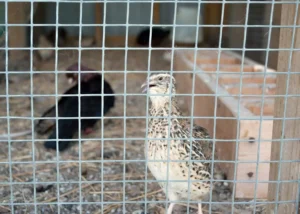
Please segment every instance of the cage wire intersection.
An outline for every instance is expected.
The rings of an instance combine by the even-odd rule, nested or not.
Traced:
[[[169,201],[169,193],[162,190],[157,182],[176,183],[169,175],[169,171],[176,170],[169,164],[188,160],[163,160],[167,163],[166,180],[156,180],[147,166],[149,162],[162,162],[162,160],[149,160],[143,153],[148,154],[147,142],[151,140],[148,136],[151,104],[150,92],[141,93],[140,85],[156,73],[168,73],[175,77],[179,109],[183,112],[177,119],[187,119],[191,122],[190,131],[198,124],[208,130],[212,143],[212,150],[210,174],[214,174],[214,166],[220,164],[226,173],[225,177],[211,179],[222,183],[211,190],[202,201],[204,213],[299,213],[299,203],[299,137],[298,131],[299,111],[294,111],[292,107],[299,109],[299,90],[296,85],[299,73],[297,69],[299,8],[299,1],[158,1],[153,0],[57,1],[0,1],[3,13],[2,56],[1,108],[1,131],[7,135],[1,135],[0,174],[0,213],[167,213],[170,203],[176,203],[172,213],[197,213],[197,201],[191,200],[192,166],[186,173],[188,188],[188,200]],[[101,97],[99,117],[82,117],[82,108],[88,107],[78,98],[78,130],[82,130],[82,119],[99,119],[90,137],[81,131],[71,139],[59,139],[59,126],[53,126],[56,131],[56,148],[62,141],[74,141],[75,145],[64,152],[44,148],[42,144],[49,136],[36,134],[36,122],[42,119],[54,120],[57,125],[61,119],[68,120],[75,118],[59,117],[59,107],[51,117],[41,116],[52,105],[59,106],[61,97]],[[78,84],[77,94],[63,94],[70,87],[65,80],[66,68],[75,61],[94,68],[89,73],[102,73],[101,90],[105,89],[105,79],[111,84],[116,98],[115,105],[109,112],[105,112],[105,97],[113,94],[78,93],[84,83]],[[40,35],[36,36],[35,29],[48,27],[55,30],[55,39],[52,45],[41,44]],[[152,46],[161,35],[157,36],[155,27],[164,27],[171,31],[165,46]],[[144,27],[149,27],[149,44],[141,47],[133,42]],[[75,46],[60,46],[59,28],[69,28],[67,42],[77,37]],[[254,6],[264,8],[264,20],[255,19]],[[172,126],[168,125],[168,137],[158,140],[168,140],[168,157],[170,152]],[[48,60],[34,58],[43,51],[53,53]],[[82,42],[87,36],[83,32],[96,40],[89,46],[82,46]],[[195,38],[192,45],[181,45],[190,35]],[[171,113],[174,94],[168,93],[169,98],[168,107]],[[259,32],[263,42],[247,37]],[[46,16],[47,21],[35,21],[39,12]],[[280,40],[276,49],[272,43],[276,35]],[[191,149],[194,138],[191,131],[188,142]],[[18,130],[28,130],[28,134],[14,135]],[[170,113],[167,118],[170,125],[174,119]],[[29,45],[24,38],[29,30]],[[185,13],[183,7],[196,12]],[[191,163],[192,149],[187,154]],[[78,82],[84,81],[82,76],[78,74]],[[290,208],[283,212],[282,205]],[[27,53],[27,58],[17,57]],[[216,152],[222,159],[215,159]],[[65,107],[71,112],[73,107]],[[284,16],[290,16],[286,22]],[[274,60],[276,52],[279,57]]]

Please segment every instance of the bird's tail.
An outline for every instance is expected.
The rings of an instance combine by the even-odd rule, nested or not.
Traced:
[[[224,185],[225,182],[226,183],[227,178],[226,179],[226,174],[220,171],[215,171],[214,174],[214,180],[216,180],[218,181],[215,181],[215,185],[218,186]],[[225,183],[225,187],[226,185]]]
[[[40,119],[35,126],[35,130],[40,134],[44,134],[50,130],[55,124],[55,120],[54,118],[52,119]],[[56,110],[55,106],[54,106],[50,108],[40,117],[55,117],[56,115]]]
[[[220,194],[221,193],[228,195],[232,194],[231,193],[231,191],[228,181],[227,183],[227,178],[226,174],[220,169],[221,168],[215,167],[214,174],[214,180],[218,180],[214,182],[214,191]]]
[[[70,141],[66,139],[72,139],[74,133],[78,131],[78,120],[59,120],[58,122],[59,126],[58,131],[59,133],[58,140],[59,138],[58,145],[58,150],[61,151],[67,149],[70,143]],[[56,145],[57,139],[56,141],[57,136],[56,131],[56,126],[53,131],[50,136],[49,135],[48,141],[45,141],[44,146],[47,148],[56,150]],[[64,139],[67,141],[61,141],[60,139]]]

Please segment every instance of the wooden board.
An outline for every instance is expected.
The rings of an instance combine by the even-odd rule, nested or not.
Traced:
[[[275,108],[274,117],[278,119],[274,121],[273,139],[272,146],[271,160],[274,161],[271,165],[270,174],[270,180],[274,182],[270,184],[268,197],[268,201],[273,202],[268,205],[267,213],[294,214],[299,213],[300,209],[299,202],[300,154],[300,134],[299,130],[300,124],[300,101],[299,97],[300,91],[300,75],[295,72],[299,72],[300,62],[299,60],[300,56],[299,51],[279,51],[276,69],[281,72],[286,73],[277,77],[277,94],[282,95],[295,95],[288,98],[281,96],[276,97],[275,102]],[[279,4],[275,6],[275,11],[279,11],[277,24],[284,26],[289,25],[299,25],[300,19],[298,8],[298,0],[288,4]],[[294,49],[300,49],[300,33],[299,28],[295,28],[292,32],[289,28],[281,28],[278,37],[274,37],[273,45],[278,39],[278,48],[290,47],[292,43]],[[276,185],[278,181],[280,185]],[[282,201],[290,201],[289,203]],[[279,160],[281,163],[277,164]]]
[[[220,25],[221,19],[222,9],[222,5],[221,3],[215,4],[217,3],[209,3],[211,4],[206,4],[204,5],[205,9],[204,16],[204,23],[210,25]],[[219,42],[220,27],[216,27],[212,28],[210,27],[208,28],[204,28],[204,32],[205,42],[213,46],[218,44]]]
[[[236,74],[227,74],[219,75],[224,78],[217,84],[217,76],[215,72],[205,70],[208,64],[213,64],[218,62],[217,58],[218,54],[216,51],[203,51],[198,53],[195,80],[195,94],[210,94],[215,95],[217,88],[217,93],[223,96],[218,96],[217,101],[216,116],[214,110],[216,105],[214,96],[195,96],[194,105],[195,110],[192,115],[211,118],[205,119],[195,119],[196,123],[207,128],[213,137],[214,126],[216,125],[216,131],[215,136],[218,140],[216,144],[216,149],[219,159],[232,161],[239,160],[252,162],[257,161],[263,161],[270,160],[271,145],[269,141],[272,137],[273,120],[264,120],[260,122],[259,118],[255,120],[244,120],[259,116],[261,108],[261,95],[262,90],[258,87],[264,82],[262,74],[256,75],[256,71],[261,71],[261,66],[250,60],[244,60],[244,68],[248,67],[250,71],[243,71],[247,74],[243,78],[249,87],[242,87],[242,92],[250,94],[256,91],[257,97],[243,98],[239,106],[237,98],[230,96],[233,94],[239,94],[239,80],[241,68],[241,60],[238,55],[225,51],[221,53],[220,69],[227,65],[227,72],[236,72]],[[265,181],[269,179],[269,164],[260,163],[256,172],[256,163],[240,163],[236,165],[232,163],[222,163],[229,180],[236,180],[236,186],[235,197],[240,198],[253,198],[255,189],[255,180],[261,181]],[[181,72],[187,72],[183,79],[183,74],[175,73],[179,80],[177,84],[179,93],[191,93],[191,87],[186,87],[187,85],[192,86],[194,65],[193,61],[194,57],[194,51],[179,50],[175,52],[174,69]],[[258,183],[256,193],[257,198],[267,198],[268,183]],[[273,112],[273,99],[267,98],[264,104],[263,111],[265,115],[272,116]],[[274,86],[274,81],[276,81],[273,70],[268,70],[269,75],[265,82]],[[186,98],[190,110],[191,102],[190,98]],[[248,140],[253,138],[257,139],[254,143]],[[214,120],[214,116],[224,118]],[[235,167],[237,167],[237,175],[234,174]],[[258,144],[260,149],[260,154],[258,157]],[[259,134],[262,141],[258,143]],[[267,92],[273,94],[275,90]],[[236,87],[227,87],[236,84]],[[239,64],[239,69],[234,68]]]
[[[154,3],[153,4],[153,18],[152,23],[155,24],[160,24],[160,3],[156,3],[158,2]]]
[[[126,37],[124,36],[106,36],[105,41],[105,46],[108,47],[125,47],[126,43]],[[128,40],[127,43],[128,47],[133,47],[137,46],[136,41],[136,37],[134,36],[128,36]]]
[[[271,145],[272,131],[273,125],[273,121],[268,120],[260,122],[259,120],[240,120],[240,129],[239,138],[241,141],[238,146],[238,161],[255,161],[259,162],[264,161],[270,161]],[[237,166],[237,173],[236,196],[240,198],[255,198],[255,183],[257,179],[258,181],[256,192],[256,198],[267,198],[268,183],[259,183],[259,181],[264,181],[264,182],[269,180],[269,174],[270,164],[266,163],[239,163]],[[245,181],[252,181],[252,183],[239,183],[238,180]],[[259,138],[264,141],[258,142]],[[255,170],[258,166],[258,171]],[[261,128],[261,134],[259,132]]]
[[[30,2],[9,2],[8,5],[8,23],[11,24],[28,24],[28,23],[30,16]],[[19,48],[26,47],[27,45],[27,34],[26,36],[27,31],[26,27],[8,27],[8,43],[9,47]],[[25,51],[19,50],[13,50],[15,51],[10,51],[10,60],[17,60],[21,59],[24,55]]]
[[[103,24],[103,3],[98,3],[96,4],[95,5],[95,24]],[[96,27],[95,32],[95,37],[96,45],[98,46],[102,46],[103,36],[103,27]]]

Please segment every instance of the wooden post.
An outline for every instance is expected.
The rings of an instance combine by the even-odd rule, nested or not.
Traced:
[[[159,24],[160,22],[160,3],[156,3],[158,2],[154,3],[153,8],[153,24]]]
[[[8,23],[11,24],[27,24],[28,22],[28,18],[30,18],[30,3],[24,2],[10,2],[9,1],[7,10],[8,12]],[[8,36],[8,43],[9,47],[14,48],[22,48],[27,46],[26,27],[9,27],[8,30],[9,35]],[[13,50],[15,51],[10,51],[10,59],[13,60],[17,60],[23,57],[24,51],[22,50]]]
[[[272,142],[271,160],[275,161],[294,161],[289,163],[290,162],[281,163],[281,169],[279,172],[279,163],[272,163],[270,170],[270,181],[278,181],[278,175],[280,175],[279,181],[286,181],[279,184],[279,189],[277,192],[277,183],[269,183],[268,200],[276,203],[276,195],[278,191],[278,202],[283,201],[296,201],[299,189],[299,185],[297,181],[291,181],[299,179],[300,171],[300,129],[299,131],[300,123],[300,97],[290,97],[286,100],[287,104],[286,109],[284,109],[285,101],[285,97],[278,97],[275,101],[275,107],[274,118],[282,118],[285,110],[287,119],[274,120],[273,139],[280,139],[283,134],[283,141],[277,140]],[[286,88],[288,79],[289,77],[288,95],[300,95],[300,75],[292,73],[300,71],[300,51],[293,51],[291,64],[289,70],[289,61],[290,51],[280,51],[278,57],[277,71],[286,72],[284,75],[277,75],[277,95],[284,95],[286,92]],[[295,4],[277,4],[277,7],[281,7],[281,16],[280,21],[282,26],[289,25],[293,26],[295,17],[297,18],[296,25],[300,25],[300,18],[299,13],[295,15],[297,5],[295,0]],[[279,48],[290,48],[292,43],[293,28],[281,28],[279,35]],[[291,203],[279,203],[277,213],[284,214],[295,214],[298,206],[298,202]],[[294,48],[300,48],[300,28],[295,28]],[[268,213],[272,214],[275,213],[275,204],[270,204],[268,207]],[[285,121],[285,129],[282,131],[283,124]],[[280,160],[280,155],[282,152],[282,159]],[[287,139],[296,139],[294,140],[285,140]]]
[[[205,5],[204,20],[205,24],[214,25],[219,25],[221,21],[222,8],[222,4],[210,3],[212,4],[207,4]],[[207,42],[211,45],[216,46],[214,45],[218,45],[219,41],[220,28],[219,27],[209,28],[211,27],[207,28],[204,28],[205,43],[206,42]]]
[[[103,12],[102,14],[103,3],[96,3],[95,6],[95,24],[103,24]],[[95,32],[95,37],[96,45],[98,46],[102,46],[103,32],[103,27],[96,27]]]
[[[270,48],[274,49],[278,49],[279,47],[279,37],[280,29],[278,28],[273,28],[271,32],[272,35],[271,36]],[[269,52],[268,67],[275,69],[277,68],[278,62],[278,51],[271,51]],[[281,21],[281,5],[277,5],[274,7],[273,14],[273,19],[272,21],[273,25],[280,25]],[[271,5],[266,5],[265,16],[265,20],[266,24],[269,24],[270,15],[271,11]],[[265,31],[266,35],[268,35],[269,31],[269,28],[266,28]],[[267,43],[268,39],[266,37],[265,42]],[[267,47],[267,45],[266,43],[265,47]]]

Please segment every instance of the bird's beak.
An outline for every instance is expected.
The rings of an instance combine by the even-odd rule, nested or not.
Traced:
[[[156,86],[156,82],[150,82],[146,81],[142,84],[141,88],[144,88],[142,92],[143,93],[147,91],[148,89],[149,88],[155,86]]]
[[[141,85],[141,89],[143,89],[142,92],[143,93],[145,93],[147,91],[148,87],[148,82],[146,81]]]
[[[72,84],[74,82],[73,78],[68,78],[68,84]]]

